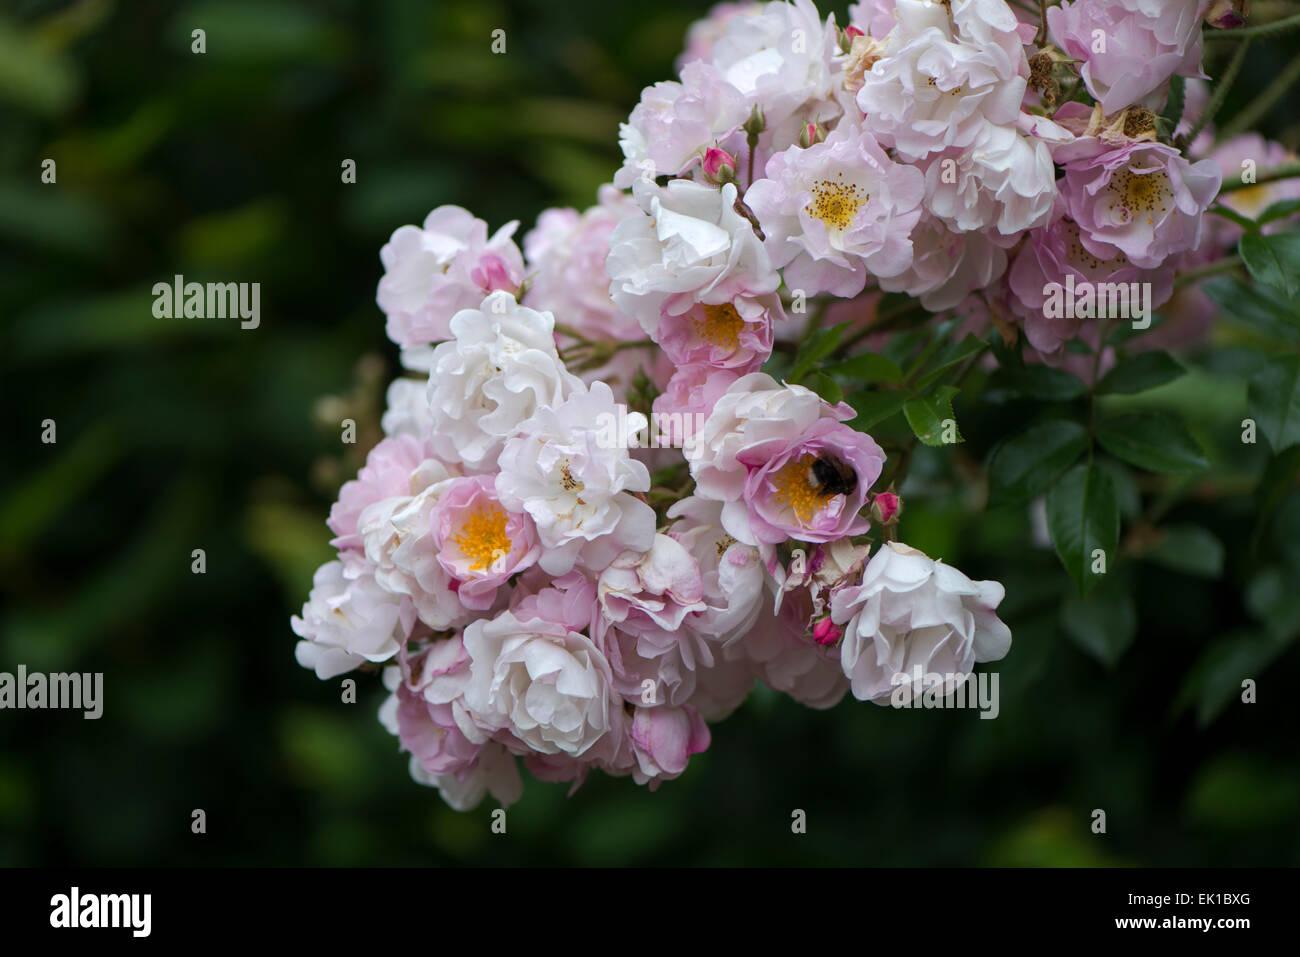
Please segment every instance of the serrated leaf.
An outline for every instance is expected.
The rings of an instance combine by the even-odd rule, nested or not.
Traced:
[[[1241,237],[1239,244],[1240,254],[1252,276],[1261,283],[1278,290],[1289,299],[1294,300],[1300,292],[1300,232],[1265,234],[1248,232]]]
[[[1185,374],[1186,370],[1167,353],[1153,351],[1142,353],[1119,363],[1100,379],[1095,390],[1098,394],[1133,394],[1149,390],[1174,380]]]
[[[952,408],[952,400],[960,391],[953,386],[941,386],[928,396],[910,399],[903,403],[904,415],[917,438],[926,446],[939,447],[952,443],[944,442],[944,433],[950,429],[945,423],[950,423],[955,442],[964,441],[957,428]]]
[[[989,467],[990,506],[1026,501],[1044,490],[1088,448],[1087,432],[1080,424],[1067,420],[1056,420],[1035,425],[1000,445],[992,457]]]
[[[1082,463],[1069,470],[1049,489],[1046,502],[1048,526],[1052,541],[1062,562],[1081,593],[1086,593],[1100,578],[1100,572],[1094,572],[1095,552],[1100,551],[1106,570],[1113,564],[1118,543],[1120,522],[1118,505],[1112,480],[1108,474],[1094,464]]]
[[[812,368],[815,364],[833,352],[837,346],[842,333],[849,323],[845,322],[830,327],[819,329],[799,349],[788,377],[789,382],[799,382]]]
[[[1284,356],[1269,360],[1248,382],[1248,411],[1268,439],[1274,451],[1278,452],[1300,441],[1300,356]]]
[[[1129,463],[1150,471],[1174,474],[1188,474],[1206,469],[1209,465],[1200,446],[1180,420],[1170,415],[1154,412],[1137,412],[1105,419],[1096,428],[1096,439],[1111,454]]]

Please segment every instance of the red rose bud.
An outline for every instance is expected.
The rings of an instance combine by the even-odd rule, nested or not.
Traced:
[[[844,31],[851,41],[854,38],[865,35],[864,31],[852,25],[850,25],[844,28]]]
[[[820,645],[830,645],[838,642],[843,635],[843,629],[833,623],[829,616],[816,623],[813,630],[813,637],[815,642]]]
[[[897,494],[890,492],[881,492],[874,497],[871,508],[871,514],[874,521],[881,525],[891,525],[897,523],[901,510],[902,504]]]
[[[1232,29],[1244,26],[1250,12],[1250,0],[1212,0],[1205,16],[1205,22],[1210,26],[1221,29]]]
[[[716,147],[706,149],[703,164],[703,172],[707,181],[715,185],[721,185],[735,180],[736,159],[726,151]]]

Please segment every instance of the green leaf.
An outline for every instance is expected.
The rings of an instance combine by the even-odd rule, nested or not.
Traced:
[[[990,346],[973,334],[968,334],[964,339],[949,346],[934,362],[917,382],[916,387],[918,391],[925,391],[949,370],[982,352]]]
[[[1099,579],[1100,571],[1094,572],[1098,551],[1106,569],[1113,563],[1118,543],[1120,521],[1118,505],[1112,480],[1108,473],[1093,464],[1081,463],[1066,473],[1049,489],[1046,500],[1048,528],[1059,557],[1081,593],[1086,593]]]
[[[833,404],[840,402],[843,397],[843,391],[839,384],[829,376],[822,372],[814,371],[807,376],[803,384],[815,392],[827,401]]]
[[[1257,218],[1256,223],[1260,226],[1289,217],[1300,211],[1300,199],[1288,199],[1273,203]]]
[[[1162,537],[1155,545],[1142,554],[1144,559],[1186,574],[1217,580],[1222,574],[1224,561],[1224,545],[1211,533],[1202,527],[1193,525],[1177,525],[1164,528]]]
[[[910,426],[919,440],[927,446],[940,447],[951,443],[944,442],[945,423],[950,423],[955,442],[964,441],[956,427],[955,419],[952,408],[952,398],[961,391],[954,387],[945,385],[938,388],[927,397],[910,399],[903,404],[903,412]]]
[[[1137,412],[1106,419],[1097,426],[1096,438],[1108,452],[1129,463],[1150,471],[1177,474],[1189,474],[1206,469],[1209,465],[1200,446],[1180,420],[1168,414],[1152,412]]]
[[[1095,391],[1099,394],[1132,394],[1150,390],[1185,375],[1185,369],[1167,353],[1154,351],[1140,354],[1117,364],[1098,383]]]
[[[1294,300],[1300,292],[1300,232],[1289,232],[1268,235],[1248,232],[1240,238],[1239,251],[1249,271],[1256,280],[1281,292],[1289,299]]]
[[[1300,441],[1300,355],[1273,358],[1250,379],[1248,389],[1248,411],[1268,439],[1274,451],[1278,452]]]
[[[1080,424],[1066,420],[1056,420],[1036,424],[1000,445],[994,453],[989,466],[990,505],[1001,505],[1025,501],[1044,490],[1088,448],[1087,432]]]
[[[1294,306],[1278,293],[1268,287],[1249,284],[1235,277],[1216,277],[1200,285],[1209,298],[1222,308],[1226,316],[1248,325],[1269,336],[1289,341],[1300,341],[1300,318]]]
[[[1259,676],[1286,645],[1276,637],[1254,631],[1242,629],[1213,642],[1198,658],[1185,677],[1174,705],[1176,714],[1195,706],[1197,723],[1202,729],[1212,723],[1229,703],[1241,695],[1243,681],[1247,679],[1258,681]]]
[[[903,391],[889,390],[885,391],[858,393],[850,397],[849,404],[858,412],[857,417],[848,423],[853,429],[866,430],[899,412],[908,398]]]
[[[1063,602],[1060,615],[1061,625],[1076,645],[1107,668],[1112,670],[1135,639],[1137,622],[1136,608],[1132,595],[1120,585],[1108,583],[1103,587],[1099,587],[1086,597],[1072,597]]]
[[[995,371],[989,378],[986,394],[991,401],[1002,401],[1009,396],[1023,396],[1044,401],[1067,401],[1083,395],[1087,389],[1079,378],[1064,371],[1041,365],[1027,365],[1019,368],[1005,366]]]
[[[882,355],[871,353],[865,353],[851,357],[827,368],[827,372],[867,382],[883,382],[897,383],[902,380],[903,374],[899,366]]]
[[[798,382],[812,369],[814,365],[833,352],[837,346],[842,333],[849,323],[845,322],[831,327],[819,329],[800,347],[788,377],[788,382]]]

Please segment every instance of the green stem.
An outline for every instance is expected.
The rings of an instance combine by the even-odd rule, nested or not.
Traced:
[[[1288,178],[1300,177],[1300,160],[1299,160],[1258,172],[1253,182],[1243,182],[1236,178],[1223,184],[1219,190],[1220,195],[1237,190],[1249,188],[1257,185]]]
[[[1176,290],[1205,278],[1235,270],[1243,264],[1238,255],[1231,255],[1217,260],[1181,275],[1175,279],[1174,288]]]
[[[1202,129],[1210,122],[1226,100],[1227,95],[1242,67],[1251,44],[1251,38],[1246,38],[1237,49],[1233,57],[1216,86],[1212,97],[1199,119],[1182,141],[1189,144],[1193,142]]]
[[[1218,132],[1221,139],[1230,137],[1242,131],[1254,128],[1262,117],[1287,93],[1289,89],[1300,77],[1300,57],[1297,57],[1249,104],[1235,115],[1233,119]]]

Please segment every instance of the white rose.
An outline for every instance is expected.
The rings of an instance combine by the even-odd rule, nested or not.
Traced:
[[[603,383],[595,383],[590,390],[575,391],[564,403],[541,408],[518,428],[518,434],[506,442],[500,456],[496,490],[505,509],[527,512],[534,521],[543,550],[539,565],[552,576],[566,573],[580,560],[589,567],[602,568],[623,550],[645,551],[651,546],[655,528],[654,509],[628,493],[648,491],[651,482],[646,465],[631,458],[628,451],[630,434],[646,428],[645,416],[616,407],[611,390]]]
[[[295,654],[300,665],[314,670],[319,678],[327,679],[355,668],[364,661],[382,662],[397,654],[400,641],[410,634],[415,620],[414,610],[409,601],[384,589],[359,563],[350,567],[337,560],[322,565],[315,574],[312,589],[300,615],[291,619],[292,628],[303,640],[296,645]]]
[[[774,292],[781,282],[765,248],[748,220],[735,211],[736,187],[730,183],[718,189],[684,179],[673,180],[663,187],[641,178],[633,184],[633,193],[644,214],[624,218],[613,231],[607,263],[612,300],[620,310],[635,317],[651,338],[655,339],[664,309],[680,315],[696,302],[728,303],[740,296],[753,297]]]
[[[439,345],[433,351],[427,397],[432,419],[432,443],[439,456],[448,461],[462,461],[469,469],[490,469],[506,438],[540,407],[558,404],[582,382],[566,370],[555,349],[553,316],[520,306],[508,292],[495,292],[484,299],[480,308],[459,311],[450,321],[454,339]]]
[[[465,691],[465,704],[480,726],[508,731],[534,752],[579,757],[587,752],[622,720],[622,705],[611,689],[612,674],[609,663],[591,639],[560,624],[538,619],[522,621],[507,611],[493,620],[477,619],[464,630],[464,645],[470,657],[471,676]]]
[[[896,687],[907,685],[907,699],[923,690],[913,685],[913,669],[919,666],[923,674],[967,676],[975,663],[999,660],[1010,650],[1011,632],[994,611],[1004,596],[1003,585],[990,581],[973,582],[960,572],[905,544],[890,542],[883,545],[867,565],[861,584],[838,592],[832,599],[833,622],[846,626],[840,650],[843,673],[849,677],[854,698],[889,703]],[[956,684],[945,680],[945,692]]]

